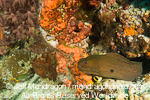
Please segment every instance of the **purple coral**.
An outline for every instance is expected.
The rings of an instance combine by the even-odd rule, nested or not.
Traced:
[[[33,37],[34,33],[34,29],[37,29],[38,27],[38,23],[37,25],[38,20],[37,15],[38,4],[38,0],[0,0],[0,7],[4,13],[4,16],[0,15],[0,27],[2,27],[3,33],[3,38],[4,39],[0,40],[0,46],[5,46],[11,43],[13,43],[17,40],[19,40],[25,42],[27,39],[27,37]]]

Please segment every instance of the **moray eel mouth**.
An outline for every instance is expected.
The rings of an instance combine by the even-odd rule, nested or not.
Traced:
[[[88,67],[82,66],[81,67],[79,64],[78,69],[84,73],[89,74],[91,74],[95,73],[93,74],[98,75],[99,73],[99,71],[94,69],[95,68],[92,69]]]

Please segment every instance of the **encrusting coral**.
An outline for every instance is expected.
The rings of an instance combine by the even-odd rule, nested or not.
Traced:
[[[41,27],[45,29],[46,30],[50,30],[50,34],[53,34],[61,31],[66,27],[67,23],[67,22],[69,19],[74,13],[74,8],[71,8],[73,4],[75,8],[76,0],[72,2],[69,0],[70,1],[65,0],[67,1],[63,0],[46,0],[43,4],[42,8],[41,9],[40,17],[39,18]]]
[[[42,7],[39,19],[40,19],[40,25],[46,30],[51,30],[54,26],[56,31],[56,29],[61,30],[64,28],[65,28],[65,22],[64,24],[61,12],[56,9],[58,7],[62,4],[63,0],[62,1],[56,0],[51,0],[53,1],[47,0],[43,3],[43,7]],[[56,26],[57,22],[58,23],[59,23],[57,28]]]
[[[42,8],[41,9],[40,17],[39,18],[41,27],[48,32],[50,33],[46,35],[54,35],[56,40],[58,41],[57,49],[63,52],[57,52],[56,50],[56,57],[58,64],[58,65],[56,68],[57,74],[58,72],[58,77],[61,81],[64,84],[69,87],[74,84],[78,84],[79,85],[83,84],[84,85],[88,84],[88,81],[92,80],[92,77],[87,75],[82,72],[78,70],[77,65],[78,67],[78,62],[79,60],[88,56],[85,49],[87,46],[85,39],[91,34],[91,31],[92,25],[86,22],[78,21],[74,15],[74,14],[76,10],[77,0],[72,0],[74,1],[69,0],[61,1],[60,2],[52,0],[50,1],[46,0],[43,4]],[[52,3],[54,5],[52,5],[48,3]],[[62,77],[63,74],[66,77]]]
[[[124,29],[124,34],[123,32],[122,36],[126,35],[130,35],[132,36],[139,33],[137,31],[136,33],[135,27],[134,23],[132,27],[123,27]]]
[[[90,35],[90,30],[91,32],[92,25],[88,24],[90,25],[87,24],[87,25],[81,21],[77,21],[75,17],[74,16],[70,18],[68,22],[68,24],[65,29],[61,32],[57,34],[55,35],[57,36],[55,36],[59,43],[64,43],[68,45],[69,44],[75,43],[79,42],[84,39],[88,36]]]
[[[52,0],[50,1],[46,0],[43,4],[42,8],[41,9],[40,17],[39,18],[41,27],[50,33],[46,35],[54,35],[56,41],[57,39],[58,43],[57,49],[62,51],[64,52],[56,52],[56,58],[59,64],[56,69],[58,73],[58,76],[63,83],[69,87],[70,86],[75,83],[80,84],[87,84],[87,81],[91,80],[91,76],[83,77],[81,76],[83,75],[87,76],[86,75],[78,70],[77,67],[77,63],[81,58],[85,57],[89,56],[88,55],[85,50],[86,46],[85,45],[85,41],[82,41],[90,35],[92,26],[91,24],[82,22],[83,21],[78,21],[73,14],[75,13],[75,9],[77,4],[77,0],[69,1],[71,0],[62,1],[58,2],[57,0],[56,1]],[[61,75],[68,75],[71,71],[71,78],[67,77],[68,78],[62,78],[61,80]],[[79,44],[83,46],[82,48],[75,46],[79,46]],[[74,5],[73,9],[72,6],[72,5]],[[70,81],[73,80],[75,80],[74,81]],[[88,79],[83,79],[86,78]],[[73,79],[78,79],[76,80]]]

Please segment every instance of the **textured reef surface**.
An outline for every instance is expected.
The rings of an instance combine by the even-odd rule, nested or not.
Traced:
[[[67,100],[84,100],[88,99],[95,100],[111,100],[109,99],[118,100],[150,100],[150,54],[150,0],[0,0],[0,100],[60,100],[64,99]]]

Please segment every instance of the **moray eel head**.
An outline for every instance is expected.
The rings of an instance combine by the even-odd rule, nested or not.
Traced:
[[[99,56],[93,55],[92,57],[90,56],[86,58],[81,59],[78,63],[78,69],[81,70],[82,70],[82,72],[90,74],[94,74],[93,73],[96,75],[100,74],[99,73],[98,70],[94,67],[93,66],[97,64],[94,62],[93,63],[93,58],[97,58]]]

